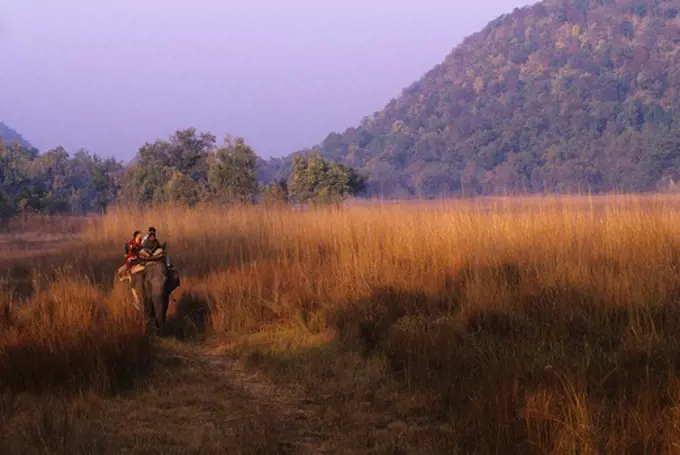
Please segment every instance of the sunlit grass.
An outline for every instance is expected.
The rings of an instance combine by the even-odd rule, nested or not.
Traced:
[[[680,198],[669,196],[622,196],[505,198],[406,204],[384,203],[356,204],[340,209],[161,207],[148,211],[113,210],[86,232],[70,254],[70,276],[35,295],[30,305],[40,308],[34,329],[12,339],[16,345],[50,339],[48,333],[87,334],[104,317],[106,340],[122,339],[112,335],[127,333],[130,315],[119,311],[104,279],[122,257],[122,246],[135,230],[156,226],[184,280],[176,295],[177,335],[183,338],[206,334],[219,341],[218,350],[239,356],[324,402],[334,414],[326,420],[354,435],[345,442],[358,451],[378,451],[397,446],[410,452],[425,447],[483,453],[672,453],[679,440],[676,418],[679,393],[680,321]],[[39,341],[59,353],[71,334],[56,342]],[[370,419],[378,419],[385,429],[370,430]],[[81,302],[66,312],[55,308],[73,301]],[[105,316],[94,310],[96,302],[108,309]],[[75,273],[88,277],[87,285],[73,279]],[[138,345],[127,340],[118,347]],[[389,428],[401,431],[398,439]]]

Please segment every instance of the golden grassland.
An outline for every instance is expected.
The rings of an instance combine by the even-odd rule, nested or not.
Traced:
[[[126,450],[148,453],[169,453],[182,447],[191,453],[215,453],[227,446],[235,453],[285,453],[295,429],[282,430],[270,412],[257,412],[219,386],[213,370],[190,360],[200,345],[216,353],[237,357],[253,371],[265,372],[276,387],[306,397],[307,408],[316,415],[307,428],[329,453],[680,453],[680,198],[669,196],[620,196],[503,198],[409,204],[370,203],[335,209],[160,207],[148,212],[120,209],[87,223],[80,237],[45,252],[8,250],[0,264],[0,298],[14,310],[4,313],[0,341],[0,386],[4,391],[0,446],[13,450],[25,443],[47,452],[86,453],[95,446],[102,453]],[[123,289],[112,285],[115,270],[122,260],[122,246],[132,230],[155,225],[183,279],[170,310],[173,339],[149,340],[142,338]],[[252,424],[208,434],[177,424],[172,431],[135,408],[134,401],[155,408],[166,420],[189,421],[196,410],[196,400],[219,408],[192,418],[197,429],[217,415],[225,424],[236,411]],[[91,419],[104,405],[106,418]]]

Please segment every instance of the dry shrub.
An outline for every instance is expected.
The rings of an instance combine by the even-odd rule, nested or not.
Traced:
[[[20,392],[41,393],[58,390],[76,391],[86,388],[109,392],[114,392],[130,385],[134,378],[147,371],[150,365],[151,346],[148,340],[141,336],[139,323],[134,316],[122,308],[122,302],[113,300],[91,285],[81,281],[60,279],[35,295],[30,301],[13,313],[12,320],[3,327],[0,336],[0,387],[15,393]]]
[[[179,289],[176,293],[174,305],[171,306],[168,312],[168,317],[165,330],[166,334],[182,340],[197,339],[205,338],[211,326],[211,307],[210,302],[211,298],[209,293],[205,291]]]
[[[0,452],[9,454],[22,453],[46,453],[58,455],[75,455],[97,453],[105,453],[104,435],[100,423],[85,401],[77,398],[45,396],[37,399],[33,397],[25,396],[18,398],[10,397],[0,401],[10,404],[3,409],[3,415],[0,419]]]

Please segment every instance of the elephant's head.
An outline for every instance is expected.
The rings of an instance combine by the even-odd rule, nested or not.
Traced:
[[[169,302],[168,281],[168,267],[164,258],[163,256],[158,260],[144,261],[143,265],[137,272],[132,274],[131,281],[131,290],[135,299],[143,309],[145,321],[154,318],[156,322],[156,326],[159,330],[164,326]]]

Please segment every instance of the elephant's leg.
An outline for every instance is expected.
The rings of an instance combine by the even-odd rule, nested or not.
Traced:
[[[149,334],[149,328],[150,324],[155,323],[154,303],[152,291],[152,288],[147,282],[144,288],[143,311],[143,321],[145,334]]]
[[[152,285],[152,291],[153,309],[155,317],[157,330],[161,331],[165,325],[166,320],[167,304],[167,293],[165,292],[164,283],[160,282],[162,283]]]
[[[169,306],[170,298],[170,294],[166,291],[164,294],[164,296],[162,304],[162,318],[164,325],[167,320],[167,313]]]
[[[145,295],[144,304],[143,319],[144,329],[144,333],[147,334],[149,333],[149,326],[152,321],[154,321],[153,302],[151,298]]]
[[[149,306],[148,301],[149,300],[143,276],[140,273],[131,277],[130,285],[130,289],[135,308],[140,315],[140,326],[142,334],[146,335],[148,331]]]

